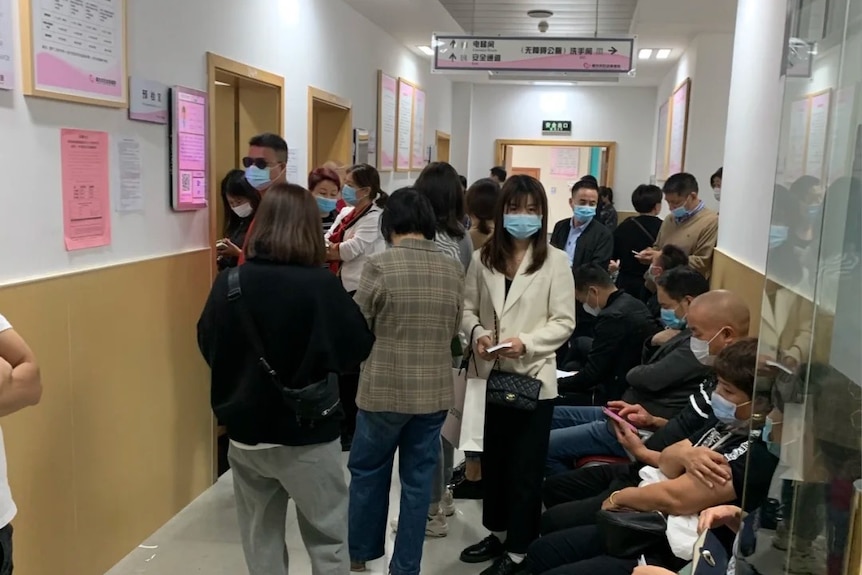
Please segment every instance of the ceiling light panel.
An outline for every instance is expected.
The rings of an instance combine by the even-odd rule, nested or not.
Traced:
[[[647,60],[651,58],[653,53],[653,50],[648,48],[643,48],[638,51],[638,59],[643,60]]]
[[[664,60],[669,58],[671,54],[672,50],[670,49],[659,49],[656,54],[656,59],[660,60]]]

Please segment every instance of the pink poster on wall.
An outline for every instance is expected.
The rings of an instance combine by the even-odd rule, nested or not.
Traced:
[[[397,91],[397,79],[379,71],[378,127],[377,132],[378,169],[382,172],[392,171],[395,167],[398,89]]]
[[[414,88],[413,120],[412,137],[412,151],[410,167],[413,170],[420,170],[424,168],[426,164],[425,157],[425,113],[426,99],[425,92],[418,88]]]
[[[402,171],[406,172],[410,170],[412,147],[412,128],[413,118],[414,86],[410,83],[400,78],[398,78],[398,87],[397,126],[396,159],[396,171]]]
[[[61,129],[61,164],[64,228],[65,248],[70,251],[109,245],[111,241],[109,159],[109,138],[107,132]]]
[[[207,204],[207,94],[203,92],[177,86],[172,89],[171,115],[172,181],[172,205],[175,210],[193,210],[205,208]]]
[[[550,174],[553,176],[564,177],[576,180],[579,176],[580,158],[580,148],[574,147],[555,147],[551,149],[551,157]]]
[[[687,138],[688,109],[690,85],[690,80],[686,79],[674,92],[671,98],[671,111],[670,128],[668,148],[668,166],[667,173],[668,177],[684,170]]]

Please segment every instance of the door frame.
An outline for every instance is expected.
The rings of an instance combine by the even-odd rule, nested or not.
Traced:
[[[439,130],[435,130],[435,147],[436,161],[444,161],[451,164],[451,135],[448,133]],[[441,141],[445,141],[449,145],[448,149],[449,153],[447,158],[445,160],[441,160],[439,155],[440,143]]]
[[[314,124],[313,111],[315,100],[321,103],[334,107],[343,109],[347,111],[351,132],[353,128],[352,102],[348,99],[315,87],[309,85],[308,90],[307,125],[307,154],[308,174],[318,166],[313,166]],[[346,154],[347,160],[346,164],[349,164],[351,160],[351,146],[353,138],[352,133],[345,148],[347,148],[341,152]]]
[[[232,75],[249,81],[276,88],[278,92],[278,135],[284,136],[284,91],[285,81],[282,76],[221,56],[211,52],[207,52],[207,83],[208,105],[208,148],[209,160],[207,174],[209,185],[208,197],[209,207],[209,243],[211,250],[214,243],[219,237],[218,231],[217,210],[215,206],[215,202],[221,201],[214,159],[217,145],[215,137],[217,112],[216,107],[216,75],[220,72]],[[216,259],[212,257],[211,272],[213,279],[217,273]]]
[[[613,188],[616,162],[616,142],[610,141],[585,141],[563,140],[506,139],[497,139],[494,144],[495,148],[495,161],[494,165],[503,165],[505,157],[505,150],[506,146],[539,146],[562,147],[603,147],[607,148],[607,176],[605,185]]]

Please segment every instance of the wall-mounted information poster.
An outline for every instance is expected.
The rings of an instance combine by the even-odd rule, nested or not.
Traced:
[[[399,172],[407,172],[410,170],[412,150],[412,132],[413,110],[415,86],[411,83],[399,77],[398,82],[397,123],[396,130],[397,134],[395,170]]]
[[[424,168],[427,163],[427,150],[425,144],[425,127],[426,97],[425,92],[415,86],[414,91],[413,118],[412,139],[412,152],[410,166],[411,170],[420,170]]]
[[[176,86],[171,89],[170,145],[172,204],[174,210],[183,211],[201,209],[207,207],[207,93],[182,87]]]
[[[398,96],[397,78],[387,75],[382,71],[378,71],[378,118],[376,136],[378,171],[383,172],[392,171],[395,167]]]

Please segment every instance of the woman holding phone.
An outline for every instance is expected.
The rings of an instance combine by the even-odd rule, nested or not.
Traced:
[[[547,244],[547,198],[542,184],[534,178],[518,174],[504,183],[494,217],[493,236],[483,247],[475,252],[466,277],[463,331],[471,335],[480,375],[487,376],[492,368],[505,372],[528,376],[542,381],[537,403],[531,411],[487,402],[482,460],[484,489],[483,524],[491,533],[485,539],[461,552],[461,560],[470,564],[496,560],[482,575],[509,575],[519,571],[529,544],[538,537],[541,517],[541,489],[556,388],[556,351],[573,333],[575,322],[574,282],[566,253]],[[505,345],[495,351],[489,350],[501,344]]]
[[[236,169],[230,171],[221,182],[221,193],[223,205],[224,219],[223,238],[216,242],[217,262],[219,271],[237,266],[250,224],[253,219],[261,200],[260,193],[247,182],[243,170]]]

